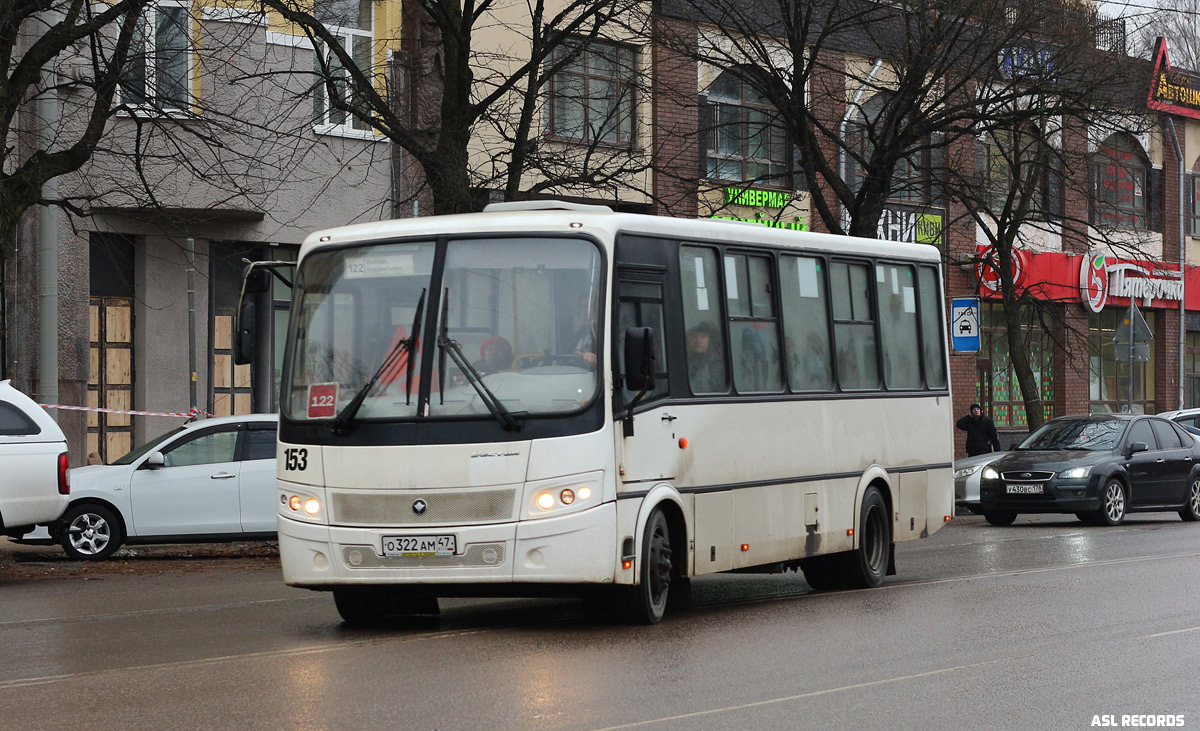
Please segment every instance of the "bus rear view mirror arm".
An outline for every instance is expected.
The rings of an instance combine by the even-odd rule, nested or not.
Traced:
[[[637,405],[654,386],[654,338],[653,329],[648,327],[632,327],[625,330],[624,345],[625,385],[628,390],[637,392],[628,407],[624,420],[624,436],[634,435],[633,410]]]

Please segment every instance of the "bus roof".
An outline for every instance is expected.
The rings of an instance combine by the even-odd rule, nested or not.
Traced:
[[[716,219],[691,219],[631,213],[614,212],[603,206],[560,204],[551,208],[546,201],[535,201],[528,204],[501,204],[483,212],[387,220],[316,231],[302,244],[301,259],[321,248],[410,237],[461,236],[490,233],[511,234],[560,232],[566,235],[591,234],[603,240],[612,240],[620,233],[661,236],[712,243],[760,245],[930,261],[940,261],[940,252],[935,246],[774,228],[758,224]]]

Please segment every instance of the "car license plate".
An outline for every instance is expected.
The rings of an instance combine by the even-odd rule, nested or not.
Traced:
[[[437,535],[435,536],[384,536],[382,540],[383,555],[390,557],[418,557],[451,556],[456,554],[456,535]]]
[[[1008,484],[1006,487],[1007,494],[1043,494],[1043,486],[1040,484]]]

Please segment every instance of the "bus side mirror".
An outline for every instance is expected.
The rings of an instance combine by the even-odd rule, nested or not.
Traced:
[[[239,307],[234,336],[234,361],[236,365],[245,365],[254,362],[257,331],[256,308],[253,298],[243,298]]]
[[[625,330],[624,354],[625,382],[627,390],[635,392],[640,392],[652,389],[654,384],[654,364],[653,329],[648,327],[632,327]]]
[[[265,293],[271,288],[271,272],[265,268],[248,268],[243,283],[243,295]]]

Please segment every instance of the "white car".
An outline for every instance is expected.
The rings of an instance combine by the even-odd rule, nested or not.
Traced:
[[[26,537],[20,542],[35,543],[57,542],[75,559],[96,560],[109,558],[122,544],[174,543],[274,539],[277,531],[276,460],[277,416],[260,414],[206,419],[181,426],[147,443],[108,465],[94,465],[71,470],[71,503],[49,529]]]
[[[983,467],[1004,455],[1003,451],[996,451],[954,461],[954,478],[956,506],[975,513],[980,513],[980,480]]]
[[[35,402],[12,386],[8,379],[0,382],[0,534],[18,537],[36,525],[52,522],[61,515],[68,504],[70,488],[68,471],[69,461],[65,436],[55,421]]]
[[[1178,410],[1163,412],[1158,414],[1158,416],[1172,420],[1181,425],[1200,442],[1200,408],[1189,408],[1191,409]]]

